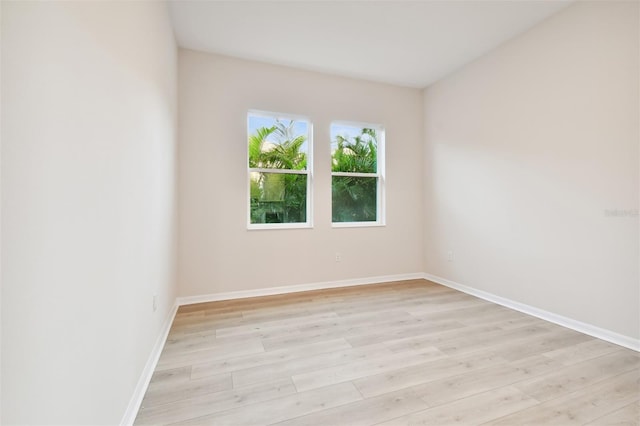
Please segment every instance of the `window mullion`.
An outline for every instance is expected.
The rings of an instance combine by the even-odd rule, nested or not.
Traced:
[[[332,176],[351,177],[367,177],[376,178],[380,177],[380,174],[376,173],[370,173],[350,172],[332,172]]]
[[[302,175],[309,174],[308,170],[281,169],[259,168],[249,168],[249,172],[252,173],[260,173],[293,174],[298,174]]]

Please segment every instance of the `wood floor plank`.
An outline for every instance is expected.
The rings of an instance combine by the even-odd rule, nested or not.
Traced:
[[[343,365],[349,363],[357,363],[365,362],[373,358],[377,358],[393,354],[385,348],[379,345],[373,345],[371,346],[356,348],[349,348],[337,351],[300,357],[282,362],[271,364],[267,368],[260,366],[232,372],[232,375],[235,386],[244,386],[255,383],[283,378],[291,377],[298,374],[313,372],[332,367]]]
[[[522,425],[579,425],[591,422],[603,416],[637,401],[640,390],[640,371],[632,371],[591,385],[569,394],[537,404],[533,407],[506,416],[490,423],[495,426]]]
[[[347,341],[354,347],[386,342],[392,340],[403,339],[401,338],[429,335],[437,335],[448,330],[458,330],[465,327],[456,321],[449,321],[447,320],[434,322],[417,319],[412,322],[408,322],[389,327],[379,327],[372,333],[370,328],[363,328],[357,332],[351,332],[346,337]]]
[[[285,349],[229,358],[209,362],[193,364],[190,375],[191,379],[195,379],[226,372],[231,372],[241,370],[245,370],[256,367],[261,367],[261,369],[272,368],[269,364],[275,364],[280,362],[291,361],[300,358],[308,359],[311,353],[316,356],[332,352],[338,352],[343,350],[352,349],[352,346],[343,338],[331,340],[303,346],[299,346]]]
[[[273,400],[252,404],[250,409],[239,408],[227,411],[218,415],[200,417],[182,422],[176,422],[175,425],[240,425],[244,426],[267,425],[285,421],[289,419],[306,415],[357,401],[363,398],[351,383],[343,383],[306,392],[298,393]]]
[[[427,361],[443,358],[443,354],[435,348],[429,348],[418,352],[394,353],[383,356],[377,356],[367,360],[361,360],[353,362],[306,373],[298,374],[291,377],[299,391],[312,389],[352,380],[371,375],[373,375],[396,369],[400,365],[410,366],[421,364]]]
[[[532,337],[527,339],[527,344],[523,345],[515,339],[507,351],[506,348],[503,355],[508,361],[513,361],[527,358],[531,356],[551,351],[559,348],[573,345],[591,340],[590,337],[580,333],[562,328],[558,328],[537,336]]]
[[[408,308],[406,311],[415,316],[422,316],[427,314],[452,310],[469,307],[479,306],[483,306],[489,303],[481,299],[470,297],[463,300],[453,301],[449,301],[441,303],[437,303],[421,304],[418,306]]]
[[[264,348],[260,339],[250,339],[250,340],[231,343],[223,345],[219,345],[200,350],[186,352],[168,353],[169,354],[162,353],[156,368],[158,370],[170,369],[183,366],[190,365],[203,360],[209,361],[237,356],[259,353],[264,352]]]
[[[467,319],[467,321],[462,323],[469,324],[476,324],[495,325],[499,327],[504,330],[508,330],[518,328],[525,326],[535,326],[546,325],[544,321],[534,317],[530,316],[524,316],[520,315],[520,317],[514,318],[508,318],[498,319],[497,317],[493,317],[491,321],[482,321],[483,318],[478,318],[478,322],[473,319]]]
[[[304,416],[298,417],[275,424],[279,426],[326,426],[333,425],[368,426],[428,408],[427,404],[419,398],[409,392],[394,392],[373,398],[369,398]]]
[[[150,381],[149,387],[157,386],[170,385],[177,383],[185,382],[190,380],[191,377],[192,365],[185,366],[171,369],[161,370],[154,371],[154,372]]]
[[[503,387],[498,389],[461,399],[451,403],[428,409],[383,423],[380,425],[390,426],[409,425],[413,426],[422,425],[477,425],[532,406],[538,402],[512,387]]]
[[[310,343],[344,337],[354,346],[368,345],[389,339],[389,335],[400,335],[432,332],[461,327],[463,326],[455,321],[429,322],[409,316],[402,317],[395,319],[378,315],[376,319],[365,325],[340,324],[334,327],[330,325],[319,329],[313,328],[302,331],[298,335],[261,339],[266,350],[273,350]],[[370,334],[372,330],[381,330],[377,338]]]
[[[310,323],[299,323],[298,328],[304,332],[312,332],[320,329],[325,330],[333,330],[350,331],[350,327],[360,327],[365,326],[370,327],[379,324],[385,325],[391,323],[397,323],[406,324],[401,321],[418,321],[408,313],[404,311],[394,310],[389,311],[381,311],[360,313],[347,316],[337,316],[324,321],[317,321]]]
[[[187,421],[212,414],[240,408],[250,404],[254,405],[263,402],[277,399],[296,394],[296,390],[290,379],[285,379],[268,383],[225,391],[207,394],[171,403],[143,408],[138,414],[136,424],[144,425],[151,424],[167,424],[178,422]]]
[[[540,356],[535,356],[515,363],[500,364],[473,370],[452,377],[448,377],[411,388],[413,392],[424,400],[429,406],[433,407],[502,387],[511,385],[519,381],[538,376],[542,374],[561,369],[562,365],[556,361]]]
[[[362,346],[362,342],[367,341],[363,344],[371,344],[386,340],[386,336],[376,341],[372,339],[367,339],[372,330],[383,330],[387,333],[407,332],[405,330],[438,330],[463,327],[462,325],[452,321],[437,323],[428,323],[423,320],[407,315],[387,315],[390,317],[379,315],[368,323],[350,324],[348,320],[343,323],[336,322],[334,327],[331,322],[325,327],[307,327],[295,335],[263,339],[265,350],[274,350],[319,341],[345,337],[354,346]]]
[[[541,402],[581,389],[593,383],[631,371],[637,371],[640,367],[640,358],[630,351],[621,349],[622,350],[585,361],[545,375],[521,382],[515,385],[518,389]]]
[[[294,324],[288,319],[278,319],[269,321],[251,322],[241,325],[221,327],[216,329],[215,334],[216,337],[225,337],[241,335],[244,336],[250,336],[257,332],[263,332],[275,329],[282,329],[298,328],[306,324],[323,323],[323,320],[328,321],[339,317],[333,312],[322,312],[318,313],[305,315]]]
[[[492,323],[501,322],[512,320],[518,320],[523,318],[522,314],[499,305],[487,303],[469,307],[428,314],[428,316],[435,319],[442,318],[456,319],[463,322],[468,325],[477,325],[487,323]]]
[[[593,421],[586,424],[587,426],[635,426],[640,425],[640,401],[626,406],[607,414]]]
[[[276,307],[265,310],[244,311],[242,320],[235,322],[240,325],[254,322],[284,320],[291,320],[302,319],[309,315],[320,314],[328,312],[331,312],[331,308],[323,306],[303,306],[297,307],[293,306],[283,310],[281,310]]]
[[[619,350],[620,346],[597,339],[591,338],[586,341],[573,345],[561,347],[544,353],[545,356],[556,360],[566,365],[571,365],[583,361],[594,358]]]
[[[478,326],[470,326],[458,328],[454,328],[449,330],[439,330],[429,333],[423,333],[406,337],[394,335],[387,335],[388,339],[382,343],[393,352],[400,352],[410,350],[418,350],[426,347],[430,347],[450,341],[454,341],[459,339],[463,339],[468,336],[472,336],[481,335],[492,332],[500,332],[502,329],[494,325],[482,325]]]
[[[295,322],[288,320],[279,320],[268,322],[263,322],[240,326],[220,328],[216,332],[216,337],[221,337],[239,335],[250,336],[254,333],[272,330],[288,329],[293,328],[304,332],[317,330],[318,328],[327,329],[366,324],[370,324],[381,318],[371,313],[365,313],[348,317],[340,317],[335,312],[325,313],[309,315]],[[401,319],[409,319],[412,317],[408,313],[399,311],[391,311],[386,313],[389,321]]]
[[[230,372],[216,375],[206,377],[196,380],[189,380],[177,382],[157,382],[151,383],[146,393],[141,406],[143,409],[159,405],[186,400],[203,395],[233,389],[233,384]]]
[[[287,338],[291,339],[303,334],[297,327],[283,328],[274,328],[263,331],[257,331],[253,333],[245,335],[234,335],[221,337],[217,337],[214,330],[201,331],[196,333],[190,333],[177,338],[172,337],[171,341],[167,341],[164,352],[166,354],[196,351],[223,345],[227,345],[245,341],[248,339],[266,339]]]
[[[366,397],[372,397],[448,377],[460,375],[480,368],[498,364],[504,364],[504,359],[494,353],[480,354],[462,357],[445,357],[411,366],[405,367],[396,366],[393,370],[379,374],[371,375],[355,380],[354,383],[360,392]]]
[[[487,347],[493,345],[502,345],[505,341],[524,340],[542,334],[551,333],[547,327],[541,325],[539,326],[526,326],[505,331],[501,329],[496,331],[479,334],[472,336],[467,336],[454,341],[449,341],[436,345],[440,350],[448,354],[471,352],[480,348]]]

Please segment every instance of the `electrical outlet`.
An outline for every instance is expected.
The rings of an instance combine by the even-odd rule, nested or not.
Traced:
[[[454,256],[453,251],[448,251],[447,254],[447,260],[448,262],[452,262],[454,258]]]
[[[157,306],[158,298],[157,294],[154,294],[153,297],[153,311],[155,312],[157,310]]]
[[[341,263],[341,253],[337,252],[335,254],[335,262],[339,263],[340,261]]]

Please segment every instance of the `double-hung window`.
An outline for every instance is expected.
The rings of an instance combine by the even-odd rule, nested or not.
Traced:
[[[311,227],[311,136],[312,132],[310,121],[303,118],[263,112],[249,112],[247,121],[248,143],[249,210],[248,225],[249,229]]]
[[[384,225],[384,130],[381,126],[375,125],[333,122],[330,129],[332,165],[332,221],[334,227],[363,226]]]

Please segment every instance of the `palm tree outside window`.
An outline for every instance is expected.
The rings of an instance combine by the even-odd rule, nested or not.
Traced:
[[[384,131],[380,125],[364,125],[334,122],[331,126],[332,178],[332,220],[334,227],[384,225],[384,152],[383,147]]]
[[[249,228],[293,227],[310,226],[310,165],[309,161],[311,126],[309,120],[284,117],[267,113],[256,113],[250,112],[248,116],[249,215]]]

